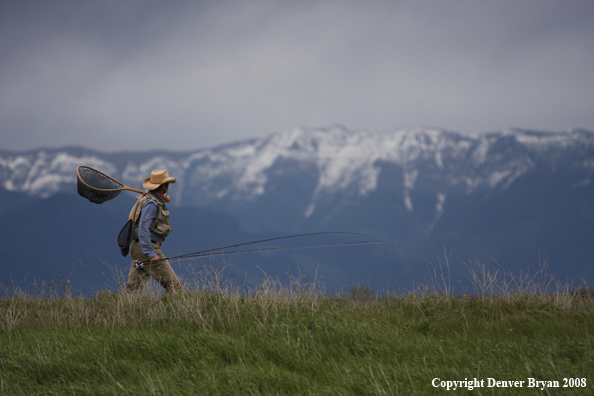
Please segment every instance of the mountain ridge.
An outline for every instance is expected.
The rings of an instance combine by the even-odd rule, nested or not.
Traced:
[[[266,173],[278,159],[314,163],[318,172],[318,182],[312,194],[312,206],[319,194],[355,189],[361,195],[376,188],[380,169],[375,165],[379,161],[400,165],[403,169],[406,189],[414,188],[419,169],[411,165],[420,160],[433,160],[437,169],[444,169],[444,159],[451,168],[455,162],[473,166],[477,170],[485,167],[489,152],[504,140],[517,144],[516,151],[524,149],[529,155],[510,158],[508,153],[504,163],[495,155],[490,162],[493,171],[487,177],[461,173],[457,168],[458,175],[447,174],[450,184],[454,185],[461,181],[466,183],[469,192],[486,183],[491,189],[501,184],[509,186],[518,176],[536,165],[530,157],[545,157],[552,149],[563,150],[580,144],[591,150],[594,145],[594,133],[580,129],[563,132],[542,132],[517,129],[479,135],[468,135],[437,129],[404,129],[388,132],[349,131],[342,126],[326,129],[311,129],[299,128],[275,133],[261,139],[252,139],[204,149],[188,151],[163,151],[104,153],[82,148],[46,149],[32,150],[24,153],[0,152],[0,182],[4,189],[45,198],[62,190],[61,183],[75,184],[75,168],[82,164],[100,169],[128,185],[137,187],[153,168],[166,168],[182,182],[176,186],[179,199],[174,204],[181,205],[187,183],[202,192],[199,199],[216,200],[231,194],[236,199],[251,199],[264,193],[267,180]],[[583,165],[594,170],[594,159]],[[212,181],[219,179],[217,190],[213,191]],[[405,191],[404,201],[411,207]],[[311,215],[313,206],[304,214]]]

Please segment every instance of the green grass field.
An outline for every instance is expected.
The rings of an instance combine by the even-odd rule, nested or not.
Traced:
[[[407,293],[377,295],[364,287],[353,288],[346,296],[318,292],[313,286],[267,280],[257,290],[247,293],[231,288],[198,287],[173,296],[163,296],[150,290],[138,296],[103,292],[91,298],[76,297],[67,292],[51,296],[11,295],[0,299],[0,395],[229,395],[415,395],[438,394],[513,395],[594,395],[594,296],[589,288],[543,291],[540,285],[520,277],[504,278],[474,271],[475,291],[468,295],[451,293],[445,281],[438,288],[432,278],[430,284]],[[482,386],[471,388],[474,378]]]

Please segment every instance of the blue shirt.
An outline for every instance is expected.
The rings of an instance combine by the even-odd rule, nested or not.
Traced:
[[[151,259],[157,255],[152,245],[151,241],[164,241],[164,238],[153,233],[150,229],[151,224],[158,214],[158,203],[152,200],[146,203],[142,209],[141,215],[139,221],[138,227],[135,228],[134,233],[134,239],[138,239],[140,242],[140,246],[143,254]],[[154,196],[164,204],[163,200],[157,194],[151,194]]]

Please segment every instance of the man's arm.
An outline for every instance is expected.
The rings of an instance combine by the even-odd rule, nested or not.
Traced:
[[[139,222],[138,233],[139,240],[141,249],[144,255],[148,257],[153,261],[157,261],[160,259],[154,250],[151,242],[150,227],[153,221],[157,217],[158,206],[155,202],[149,201],[144,205]]]

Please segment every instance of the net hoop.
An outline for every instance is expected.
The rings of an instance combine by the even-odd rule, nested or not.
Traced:
[[[94,203],[99,204],[115,198],[117,196],[123,191],[126,190],[142,194],[146,193],[143,191],[129,187],[108,175],[93,168],[86,166],[79,166],[77,169],[77,188],[78,194]]]
[[[79,181],[86,187],[90,189],[98,191],[111,192],[126,190],[142,194],[146,193],[144,191],[127,186],[110,176],[102,172],[90,167],[86,166],[79,166],[77,169],[77,176]],[[83,180],[80,173],[80,169],[85,169],[98,174],[109,179],[115,183],[121,186],[121,187],[113,189],[104,189],[95,187],[90,185]]]
[[[126,189],[126,186],[117,180],[106,174],[93,168],[86,166],[79,166],[77,169],[77,174],[79,181],[87,187],[93,190],[109,192],[120,191]],[[87,169],[91,171],[99,174],[105,177],[122,186],[121,188],[111,189],[105,189],[99,188],[92,186],[85,182],[80,173],[80,168]]]

